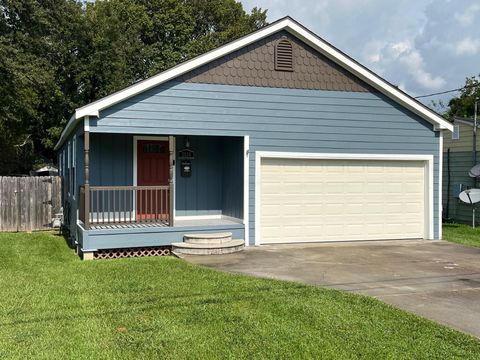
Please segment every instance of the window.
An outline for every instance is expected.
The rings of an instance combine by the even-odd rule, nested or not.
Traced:
[[[275,51],[275,70],[280,71],[293,71],[293,48],[291,42],[285,38],[283,38],[276,44]]]
[[[70,172],[71,158],[71,154],[70,141],[66,143],[65,150],[66,159],[65,160],[65,173],[64,184],[66,197],[70,196]]]
[[[161,144],[152,143],[148,143],[143,145],[143,152],[146,153],[165,153],[165,146]]]
[[[76,143],[76,139],[75,135],[72,139],[72,148],[71,177],[71,193],[73,197],[75,197],[76,189]]]
[[[59,154],[58,163],[59,176],[63,176],[64,172],[63,171],[63,152],[62,150]]]
[[[454,130],[452,133],[452,140],[456,140],[460,139],[460,136],[459,125],[454,125],[453,131]]]

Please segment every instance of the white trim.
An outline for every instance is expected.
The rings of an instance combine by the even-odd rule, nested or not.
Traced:
[[[85,132],[89,132],[90,131],[90,127],[89,116],[85,116],[84,121],[84,130]]]
[[[227,220],[240,224],[244,224],[243,219],[241,219],[234,217],[226,215],[222,215],[222,219]],[[245,244],[245,246],[249,246],[247,245]]]
[[[255,237],[254,242],[255,246],[260,245],[261,234],[260,225],[260,195],[261,173],[260,169],[262,156],[262,152],[256,151],[255,154],[255,196],[255,222],[254,226],[255,230]]]
[[[122,101],[183,74],[250,44],[288,27],[291,21],[288,19],[284,19],[253,33],[236,40],[176,66],[159,74],[146,79],[126,88],[80,108],[76,109],[74,117],[79,118],[87,115],[98,116],[100,111],[112,105]]]
[[[244,136],[244,146],[243,150],[244,162],[244,177],[243,182],[244,180],[243,194],[244,198],[243,199],[243,220],[244,228],[245,246],[249,246],[249,222],[250,224],[249,217],[249,136]]]
[[[432,240],[434,239],[434,180],[434,156],[430,154],[431,160],[426,162],[426,171],[425,175],[427,179],[425,186],[425,202],[428,206],[425,217],[425,226],[427,230],[425,233],[425,238]]]
[[[67,154],[67,165],[66,169],[68,169],[68,184],[66,184],[67,188],[67,195],[69,199],[71,196],[71,174],[71,160],[72,156],[71,151],[71,139],[66,142]]]
[[[243,220],[233,217],[225,215],[219,214],[215,214],[213,215],[194,215],[176,216],[175,219],[177,221],[201,220],[219,220],[223,219],[228,220],[241,224],[243,224]]]
[[[427,208],[425,212],[425,239],[434,239],[433,195],[434,193],[433,181],[434,155],[391,154],[365,154],[343,153],[308,153],[286,152],[257,151],[255,155],[255,246],[261,245],[260,196],[261,198],[261,159],[266,158],[305,159],[315,159],[324,160],[328,159],[335,160],[380,160],[403,161],[425,161],[425,205]]]
[[[459,140],[460,138],[460,125],[456,124],[454,124],[454,130],[451,135],[451,139],[454,140]],[[472,127],[473,127],[473,125],[469,125]]]
[[[77,152],[77,136],[75,133],[71,140],[72,142],[72,159],[71,166],[70,170],[74,169],[74,172],[72,178],[72,188],[71,190],[72,194],[72,198],[75,202],[76,198],[76,195],[78,191],[76,188],[77,186],[77,180],[76,182],[77,176],[77,170],[78,172],[77,165],[77,160],[76,160],[78,155]]]
[[[438,239],[440,240],[442,239],[443,227],[442,221],[443,219],[443,202],[442,204],[443,198],[443,132],[440,132],[439,137],[439,161],[438,172],[439,183],[438,187],[439,197],[438,214],[439,230]]]
[[[446,129],[453,132],[453,125],[435,112],[378,76],[307,29],[289,17],[286,17],[250,34],[176,66],[170,69],[128,87],[77,109],[75,111],[61,135],[60,139],[56,145],[55,150],[60,146],[77,121],[86,116],[99,117],[100,111],[179,76],[264,38],[282,30],[287,31],[300,39],[327,57],[384,94],[434,125],[435,130]]]
[[[172,180],[174,188],[173,201],[173,214],[174,222],[176,219],[176,193],[177,189],[176,182],[176,165],[177,167],[176,160],[176,148],[177,150],[176,143],[176,137],[174,136],[168,136],[168,141],[172,140],[173,146],[173,157],[172,155],[173,164],[168,164],[173,167]]]
[[[222,215],[220,214],[216,214],[214,215],[193,215],[179,216],[175,216],[175,220],[177,221],[196,220],[215,220],[222,219]]]
[[[376,88],[383,93],[431,123],[436,126],[435,130],[447,129],[453,132],[453,127],[451,123],[446,120],[438,114],[434,112],[424,105],[392,85],[357,62],[329,44],[294,21],[290,21],[286,30],[295,35],[320,52],[352,73]]]

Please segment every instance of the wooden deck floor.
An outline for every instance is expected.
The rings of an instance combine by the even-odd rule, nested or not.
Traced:
[[[105,224],[90,224],[90,229],[93,230],[121,229],[146,228],[155,228],[157,227],[162,228],[169,227],[168,223],[160,222],[145,222],[141,223],[127,223]],[[230,225],[242,223],[242,219],[228,219],[222,218],[220,219],[200,219],[178,220],[175,221],[175,227],[202,226],[207,226]]]

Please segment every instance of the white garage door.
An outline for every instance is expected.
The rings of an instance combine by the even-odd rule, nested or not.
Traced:
[[[265,159],[261,159],[260,195],[260,240],[261,244],[325,241],[395,239],[425,238],[425,166],[423,161],[343,160],[288,159]]]

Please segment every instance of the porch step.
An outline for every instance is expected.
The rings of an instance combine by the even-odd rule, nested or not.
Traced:
[[[201,244],[195,243],[182,242],[178,243],[172,243],[172,251],[174,254],[193,255],[208,255],[227,254],[237,252],[243,250],[245,244],[244,240],[230,240],[225,242],[212,244],[206,243]]]
[[[221,244],[226,243],[232,240],[232,232],[224,232],[222,233],[198,233],[184,234],[184,242],[192,244]]]

